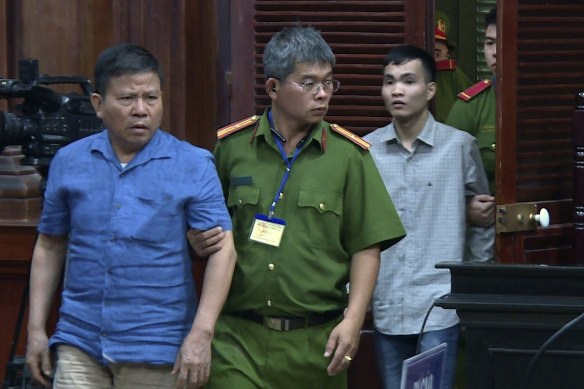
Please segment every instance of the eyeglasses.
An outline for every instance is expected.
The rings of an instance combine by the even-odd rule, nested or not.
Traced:
[[[320,90],[320,86],[326,93],[334,93],[338,91],[340,85],[340,81],[334,79],[330,79],[320,83],[316,83],[311,81],[307,81],[302,83],[297,83],[289,81],[285,82],[298,86],[302,88],[304,93],[311,94],[316,94]]]

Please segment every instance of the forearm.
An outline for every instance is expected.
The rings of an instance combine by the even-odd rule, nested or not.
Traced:
[[[232,231],[225,231],[225,237],[222,242],[222,246],[220,250],[210,256],[206,267],[201,296],[192,329],[205,332],[212,338],[214,331],[214,327],[228,294],[236,261],[236,253],[233,241]]]
[[[346,313],[346,318],[357,323],[358,327],[361,327],[366,313],[367,307],[373,292],[378,274],[380,262],[380,253],[379,246],[374,245],[353,255],[351,263],[350,276],[350,286],[349,301]]]
[[[51,236],[39,234],[33,253],[30,275],[29,310],[28,327],[28,331],[31,332],[40,330],[44,332],[47,319],[60,278],[66,254],[67,244],[67,236]]]

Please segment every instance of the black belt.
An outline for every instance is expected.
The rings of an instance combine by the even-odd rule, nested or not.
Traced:
[[[270,329],[280,331],[287,331],[319,325],[328,322],[337,318],[342,315],[342,311],[330,311],[320,314],[311,315],[305,318],[301,317],[292,318],[288,317],[273,317],[260,315],[252,311],[243,311],[236,313],[232,313],[232,315],[236,316],[261,324]]]

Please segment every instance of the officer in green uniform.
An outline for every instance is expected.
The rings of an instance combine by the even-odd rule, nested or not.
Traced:
[[[491,193],[494,193],[495,165],[495,116],[496,108],[495,89],[492,85],[492,80],[483,80],[472,87],[459,94],[459,98],[452,108],[446,122],[450,126],[467,131],[477,138],[477,141],[481,154],[482,161],[489,180],[489,188]]]
[[[436,63],[436,78],[437,90],[434,98],[435,104],[434,115],[435,119],[441,122],[445,122],[452,107],[456,99],[457,94],[472,85],[471,81],[468,77],[460,68],[456,66],[456,61],[450,58],[452,52],[455,48],[455,44],[447,39],[445,22],[441,19],[435,28],[435,49],[434,56]]]
[[[347,388],[346,369],[357,351],[360,331],[378,273],[380,252],[395,243],[406,234],[368,150],[369,144],[349,131],[323,120],[331,97],[340,85],[331,72],[335,61],[332,51],[314,28],[292,27],[277,33],[266,46],[263,59],[266,91],[273,103],[264,113],[220,129],[214,155],[233,223],[233,232],[238,258],[229,296],[216,326],[212,352],[211,374],[206,388]],[[188,237],[198,254],[205,254],[194,241],[205,233],[192,232]]]
[[[481,154],[482,161],[489,180],[489,188],[492,195],[495,190],[495,142],[496,110],[495,87],[493,80],[483,80],[463,92],[459,93],[458,98],[446,120],[446,124],[468,132],[476,137]],[[471,223],[486,227],[494,222],[494,197],[485,195],[476,196],[467,207],[467,214]],[[485,39],[484,46],[486,63],[494,78],[496,74],[496,8],[494,8],[485,16]]]

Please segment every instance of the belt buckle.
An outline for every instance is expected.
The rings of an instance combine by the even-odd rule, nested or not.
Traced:
[[[288,331],[289,329],[289,320],[287,319],[278,318],[274,317],[271,317],[267,316],[269,317],[264,317],[264,325],[268,328],[273,330],[282,331]]]

